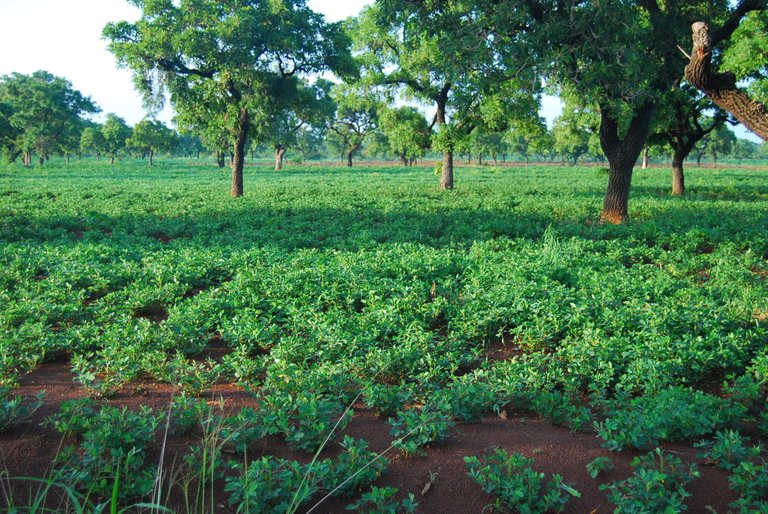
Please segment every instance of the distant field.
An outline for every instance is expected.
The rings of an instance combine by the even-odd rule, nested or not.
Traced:
[[[750,427],[748,433],[765,436],[768,424],[765,402],[768,359],[768,171],[751,168],[687,168],[685,198],[670,197],[671,171],[659,168],[634,173],[628,226],[604,226],[597,223],[608,173],[600,167],[531,166],[458,168],[454,192],[440,192],[431,166],[336,168],[293,165],[278,173],[266,167],[246,167],[244,198],[229,198],[229,172],[196,162],[159,160],[158,165],[52,162],[44,168],[0,167],[0,381],[8,398],[24,392],[26,374],[51,362],[68,364],[79,395],[110,399],[125,393],[139,380],[168,385],[186,398],[209,394],[220,383],[246,388],[260,408],[251,412],[252,441],[240,433],[243,448],[257,448],[263,438],[277,438],[305,462],[349,404],[393,426],[390,441],[402,437],[399,452],[432,454],[459,432],[501,412],[510,418],[528,417],[595,437],[595,448],[574,459],[580,469],[600,453],[627,464],[633,455],[602,450],[649,450],[676,441],[696,460],[690,444],[725,429]],[[556,452],[540,459],[578,489],[593,492],[571,500],[566,511],[579,513],[609,502],[598,483],[559,460]],[[222,466],[222,478],[231,486],[221,502],[241,505],[238,472]],[[738,500],[740,491],[717,501],[701,486],[691,506]],[[490,501],[477,485],[464,508],[477,512]],[[728,477],[710,469],[703,479],[726,491]],[[416,497],[426,512],[440,511],[439,497]],[[0,448],[31,423],[28,419],[2,437]],[[125,495],[148,492],[137,486]],[[50,463],[40,462],[41,475]]]

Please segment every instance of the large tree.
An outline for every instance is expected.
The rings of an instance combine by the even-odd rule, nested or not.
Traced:
[[[158,120],[144,119],[135,125],[131,135],[126,141],[126,145],[130,148],[137,150],[148,157],[148,165],[152,167],[154,155],[157,151],[172,150],[177,140],[177,133]]]
[[[170,101],[180,116],[189,118],[187,124],[203,130],[211,123],[229,133],[233,151],[231,195],[243,195],[243,167],[248,137],[265,134],[268,125],[270,110],[282,94],[284,84],[293,77],[330,70],[343,74],[353,72],[349,40],[338,24],[327,24],[322,16],[309,9],[304,0],[233,0],[225,2],[214,0],[129,0],[143,12],[140,21],[111,23],[104,30],[111,51],[117,56],[119,64],[130,67],[134,72],[136,85],[151,99],[166,91],[170,94]]]
[[[270,130],[268,136],[271,140],[274,148],[275,170],[282,170],[284,157],[289,147],[296,145],[303,129],[327,126],[334,117],[336,104],[330,96],[330,92],[333,84],[329,80],[319,79],[312,84],[302,80],[297,79],[285,82],[279,101],[274,104],[268,125]]]
[[[92,100],[74,89],[69,81],[45,71],[38,71],[30,75],[15,73],[0,78],[0,104],[5,104],[0,109],[0,115],[5,112],[7,117],[0,125],[0,131],[4,132],[14,139],[15,152],[11,152],[7,155],[22,153],[25,165],[31,164],[31,155],[36,152],[42,165],[49,156],[60,150],[66,139],[81,127],[82,116],[99,112]]]
[[[338,84],[332,91],[332,97],[337,106],[335,118],[330,124],[329,129],[332,136],[330,143],[341,151],[346,158],[347,167],[352,167],[354,155],[361,149],[366,138],[378,127],[381,99],[370,90],[345,84]]]
[[[402,93],[404,97],[426,103],[436,111],[431,125],[437,129],[433,148],[443,153],[440,189],[454,188],[453,156],[457,143],[482,124],[491,129],[505,128],[505,120],[521,111],[527,115],[537,110],[539,81],[533,79],[535,50],[518,37],[518,31],[524,30],[529,14],[522,4],[512,7],[498,1],[428,0],[417,2],[409,0],[378,0],[363,11],[350,30],[355,36],[356,48],[362,52],[365,79],[368,83],[388,87]]]
[[[400,160],[403,164],[407,166],[423,156],[430,147],[431,132],[429,124],[423,115],[415,107],[402,106],[400,107],[383,109],[380,118],[380,128],[386,137],[389,148]]]
[[[118,154],[127,147],[127,140],[132,136],[132,130],[122,118],[113,113],[109,113],[104,123],[101,128],[101,137],[99,141],[103,145],[101,153],[110,158],[110,165],[113,165]]]
[[[664,2],[657,0],[622,0],[613,2],[533,2],[541,8],[534,13],[540,22],[537,26],[540,44],[548,48],[552,63],[547,68],[550,78],[567,90],[598,105],[600,116],[599,136],[602,149],[609,162],[609,176],[601,217],[605,222],[620,223],[628,220],[628,203],[633,168],[645,144],[654,110],[661,96],[671,89],[680,76],[685,60],[678,47],[687,44],[690,23],[702,17],[719,20],[737,18],[743,15],[738,8],[731,8],[726,0],[678,2]]]
[[[655,113],[652,133],[649,138],[649,143],[666,143],[672,150],[672,194],[676,196],[685,195],[684,163],[692,151],[700,141],[725,123],[728,117],[726,112],[717,108],[703,95],[691,86],[677,81],[672,90],[663,96]]]

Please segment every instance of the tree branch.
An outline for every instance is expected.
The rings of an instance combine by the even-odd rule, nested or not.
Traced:
[[[711,35],[710,46],[714,47],[724,40],[728,39],[739,26],[743,17],[748,13],[752,11],[765,10],[768,6],[767,0],[742,0],[723,25]]]
[[[703,92],[716,104],[730,113],[739,121],[764,140],[768,140],[768,113],[765,106],[759,102],[753,100],[745,93],[736,87],[736,77],[731,73],[718,73],[712,70],[711,57],[713,43],[710,37],[708,24],[701,22],[693,23],[692,30],[693,47],[689,64],[685,68],[685,78],[694,86]],[[761,3],[765,6],[765,0],[761,2],[745,2],[739,5],[739,9],[745,4]]]

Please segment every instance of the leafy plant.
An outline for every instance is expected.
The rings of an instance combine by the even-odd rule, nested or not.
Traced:
[[[396,418],[390,418],[391,434],[396,438],[391,445],[408,455],[419,454],[424,454],[423,447],[431,443],[442,441],[448,437],[450,428],[454,425],[449,416],[440,410],[426,406],[421,409],[412,409],[398,412]]]
[[[548,481],[545,474],[531,469],[534,461],[518,453],[509,454],[503,449],[498,448],[492,452],[482,457],[469,456],[464,459],[469,476],[482,487],[483,491],[495,497],[493,508],[531,514],[551,511],[561,512],[570,497],[580,497],[580,493],[563,482],[561,475],[555,474]]]
[[[667,512],[679,512],[687,509],[683,501],[691,495],[684,488],[689,482],[700,475],[694,464],[685,463],[679,458],[666,452],[661,449],[658,448],[642,456],[634,458],[631,464],[634,469],[633,475],[624,480],[601,486],[601,490],[609,490],[608,497],[617,507],[616,511],[623,513]]]
[[[602,456],[596,458],[592,461],[587,464],[586,468],[589,474],[593,479],[597,477],[600,473],[613,469],[613,465],[609,457]]]
[[[132,498],[144,496],[151,491],[154,484],[156,468],[147,462],[147,452],[149,445],[153,442],[160,419],[152,413],[151,409],[144,407],[135,412],[105,405],[84,425],[78,414],[70,418],[70,423],[63,423],[57,428],[61,431],[81,430],[80,435],[81,440],[77,446],[67,446],[56,458],[62,476],[80,490],[85,490],[100,497],[109,497],[115,487],[121,498]]]
[[[210,415],[210,408],[205,399],[192,398],[182,395],[173,397],[171,405],[171,421],[172,425],[171,432],[175,435],[184,435],[190,432]]]
[[[10,428],[21,425],[31,418],[35,411],[41,407],[45,396],[44,392],[38,394],[31,402],[26,400],[24,397],[11,395],[10,388],[4,387],[0,387],[0,432],[4,432]]]
[[[670,387],[653,394],[647,394],[630,400],[623,405],[616,402],[617,407],[603,422],[595,422],[595,427],[599,436],[604,440],[604,447],[613,450],[621,450],[625,448],[649,449],[665,441],[674,441],[690,437],[703,435],[723,427],[740,419],[743,413],[730,402],[692,389],[680,387]]]
[[[358,501],[347,506],[347,510],[368,514],[400,514],[413,513],[418,505],[413,494],[409,494],[408,497],[398,501],[394,499],[398,491],[398,488],[388,487],[379,488],[373,485],[369,492],[364,493]]]
[[[762,445],[748,446],[749,438],[741,436],[740,433],[734,430],[717,431],[712,441],[704,441],[696,445],[706,449],[697,456],[704,458],[722,468],[728,470],[732,470],[742,462],[747,461],[760,455],[762,451]]]
[[[369,451],[367,442],[363,440],[358,440],[346,435],[341,443],[342,451],[336,459],[324,461],[328,468],[327,475],[324,479],[322,485],[325,490],[334,491],[341,495],[349,494],[363,486],[370,484],[385,472],[388,465],[388,460],[380,454]]]
[[[230,493],[229,503],[237,508],[238,512],[279,513],[285,513],[291,505],[299,507],[308,501],[319,490],[316,484],[303,480],[305,468],[297,462],[266,456],[260,459],[252,461],[244,465],[235,465],[238,476],[231,476],[226,479],[225,491]]]
[[[730,488],[738,494],[739,498],[731,504],[731,507],[743,513],[764,513],[768,508],[768,469],[768,465],[764,461],[757,463],[750,461],[743,461],[732,470],[732,474],[729,478]]]

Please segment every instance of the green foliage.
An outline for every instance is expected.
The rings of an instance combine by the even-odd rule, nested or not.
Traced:
[[[768,501],[765,500],[768,496],[768,466],[765,461],[758,463],[751,461],[743,461],[732,470],[732,474],[729,478],[730,488],[739,495],[738,499],[732,502],[730,506],[739,512],[744,513],[764,513],[768,507]]]
[[[734,73],[739,80],[751,79],[748,85],[748,90],[753,99],[764,103],[768,102],[768,52],[763,44],[768,33],[768,14],[765,10],[748,13],[731,37],[722,57],[721,71],[729,71]]]
[[[544,391],[533,395],[533,409],[549,421],[555,424],[566,426],[574,430],[582,430],[589,426],[592,416],[590,409],[584,406],[579,404],[578,399],[571,398],[567,395],[556,391],[548,392]]]
[[[680,512],[686,510],[684,500],[691,495],[683,488],[691,481],[700,475],[695,465],[686,463],[677,457],[658,448],[642,456],[634,458],[631,464],[635,469],[632,476],[624,480],[601,486],[601,490],[609,490],[608,499],[618,507],[614,512],[627,513],[664,512]]]
[[[384,109],[380,117],[380,128],[387,138],[392,152],[399,157],[402,162],[406,164],[410,161],[421,158],[429,148],[430,144],[431,131],[427,121],[422,114],[412,107],[400,107],[398,108]]]
[[[31,402],[21,396],[13,396],[9,387],[0,387],[0,433],[12,428],[23,424],[33,415],[36,410],[42,406],[45,393],[39,393]]]
[[[144,95],[147,106],[158,108],[167,92],[178,115],[178,124],[199,134],[208,146],[218,151],[236,144],[242,150],[251,136],[258,142],[267,142],[278,129],[272,121],[284,121],[285,112],[302,108],[303,96],[295,94],[299,76],[333,70],[342,75],[353,75],[355,71],[349,51],[350,42],[339,24],[326,24],[322,16],[312,11],[303,0],[285,0],[265,2],[242,0],[226,4],[211,0],[190,0],[182,4],[137,0],[132,3],[141,10],[141,18],[133,23],[125,21],[107,24],[104,35],[119,64],[133,70],[135,84]],[[243,161],[239,159],[235,168],[242,172]]]
[[[555,119],[552,130],[552,138],[555,151],[564,159],[571,160],[574,164],[581,158],[594,158],[602,155],[598,133],[600,122],[600,115],[594,105],[585,104],[584,100],[569,95],[564,97],[566,101],[562,114]]]
[[[347,506],[346,509],[351,511],[372,514],[400,514],[413,513],[418,505],[413,494],[409,494],[408,497],[401,500],[393,500],[398,491],[398,488],[386,487],[380,488],[373,486],[369,492],[364,493],[358,501]]]
[[[126,124],[124,120],[113,113],[109,113],[104,123],[101,128],[101,138],[95,137],[94,143],[96,151],[105,155],[110,158],[110,162],[113,163],[118,154],[126,147],[128,139],[132,136],[132,129]],[[104,144],[100,148],[98,144]]]
[[[442,441],[448,437],[450,428],[454,425],[447,413],[429,406],[425,406],[420,409],[415,408],[398,412],[396,418],[389,418],[392,426],[391,433],[396,439],[392,442],[393,446],[408,455],[416,455],[425,454],[423,447],[431,443]]]
[[[580,493],[563,482],[561,475],[554,474],[548,481],[545,474],[532,470],[533,461],[518,453],[509,454],[500,448],[480,458],[472,456],[464,458],[469,476],[482,487],[483,491],[495,497],[494,510],[505,510],[529,514],[562,511],[570,497],[580,497]]]
[[[72,88],[71,82],[64,78],[55,76],[45,71],[38,71],[29,76],[17,73],[0,77],[0,148],[9,160],[15,160],[15,156],[21,153],[30,154],[35,151],[42,162],[65,146],[69,152],[76,151],[80,132],[83,121],[82,117],[98,112],[98,108],[89,97]]]
[[[388,465],[388,460],[380,454],[369,451],[367,442],[361,439],[357,440],[347,435],[340,444],[342,451],[336,459],[327,459],[319,463],[328,467],[327,476],[323,477],[322,488],[335,494],[350,495],[373,482],[385,472]]]
[[[311,483],[303,480],[304,474],[304,467],[297,462],[267,456],[248,462],[247,466],[236,468],[240,476],[231,476],[227,478],[225,490],[230,493],[229,504],[237,507],[237,512],[281,513],[292,512],[288,509],[292,506],[299,507],[307,502],[318,489]]]
[[[126,141],[126,146],[149,157],[149,163],[152,164],[153,155],[158,152],[165,151],[171,151],[175,145],[177,141],[175,132],[167,127],[163,122],[157,120],[145,119],[135,125],[131,135]]]
[[[729,401],[697,391],[680,387],[671,387],[654,394],[648,394],[630,400],[626,403],[620,400],[620,407],[610,413],[604,421],[594,423],[598,434],[604,441],[604,446],[612,450],[621,450],[626,448],[645,449],[653,448],[662,442],[675,441],[686,438],[708,434],[718,429],[738,421],[744,413]]]
[[[741,436],[736,430],[728,430],[724,431],[718,431],[712,441],[704,441],[696,445],[706,449],[698,456],[704,458],[722,468],[728,470],[732,470],[743,462],[759,456],[762,451],[762,445],[748,446],[749,438]]]
[[[308,166],[278,174],[263,166],[246,169],[259,186],[236,207],[220,193],[228,179],[204,167],[166,158],[152,169],[129,161],[116,166],[86,158],[75,167],[53,158],[43,170],[3,165],[0,177],[0,382],[13,388],[41,363],[70,358],[76,374],[97,393],[124,392],[130,380],[161,378],[195,393],[217,376],[243,384],[255,396],[260,408],[225,413],[217,408],[198,416],[195,399],[176,400],[170,428],[201,438],[182,476],[206,478],[230,474],[227,461],[261,455],[264,437],[294,438],[293,448],[317,449],[349,405],[363,403],[429,442],[454,420],[478,420],[502,407],[512,416],[525,409],[572,428],[582,426],[589,410],[617,446],[628,448],[669,440],[709,438],[743,423],[765,423],[768,367],[764,346],[766,302],[765,174],[750,169],[691,171],[689,197],[682,202],[667,198],[668,176],[664,169],[649,169],[637,178],[634,223],[620,227],[595,224],[594,193],[604,185],[605,172],[588,167],[540,166],[465,169],[462,191],[446,196],[435,192],[430,167],[374,167],[356,170]],[[85,434],[101,408],[92,401],[62,407],[77,418],[61,430]],[[317,489],[328,492],[341,475],[322,454],[313,470]],[[720,398],[705,393],[724,378],[727,383]],[[362,449],[346,468],[365,468]],[[441,416],[419,420],[420,405]],[[432,442],[413,444],[415,452]]]
[[[593,479],[598,477],[598,475],[604,471],[608,470],[613,469],[613,465],[609,457],[602,456],[596,458],[592,461],[587,464],[586,468],[589,474]]]
[[[135,412],[104,405],[99,411],[93,411],[93,403],[70,403],[51,422],[60,433],[77,435],[80,442],[75,446],[68,446],[55,458],[63,480],[78,489],[103,498],[109,497],[116,487],[120,498],[136,498],[146,496],[154,485],[156,469],[153,463],[147,461],[149,447],[154,442],[159,420],[147,406]]]
[[[182,395],[173,397],[171,405],[171,432],[175,435],[185,435],[192,431],[204,421],[207,420],[210,414],[210,408],[206,400],[197,398],[193,398]]]

